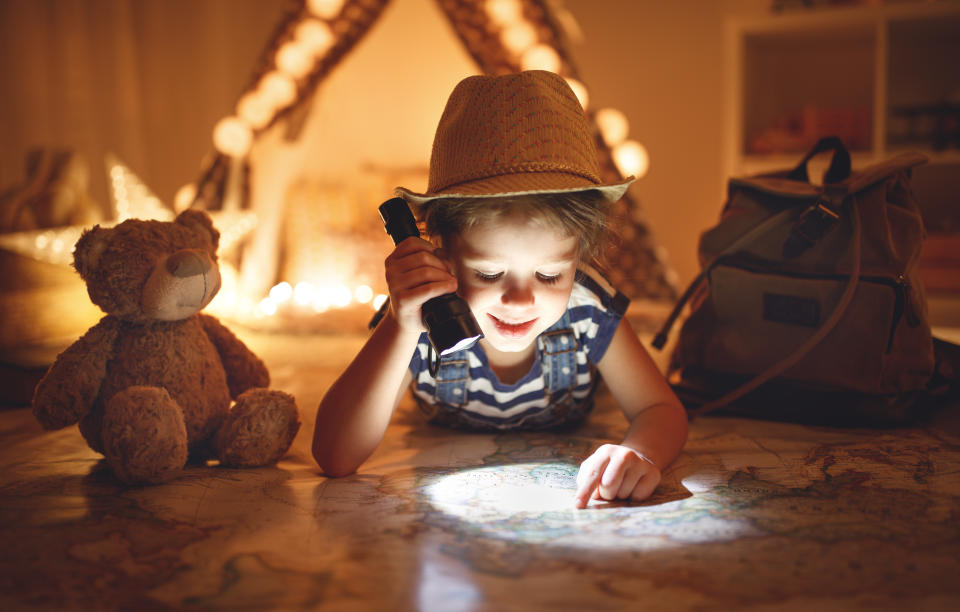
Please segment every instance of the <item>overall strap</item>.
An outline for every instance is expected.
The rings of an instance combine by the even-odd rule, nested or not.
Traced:
[[[546,392],[553,398],[565,394],[574,388],[576,383],[577,365],[576,357],[577,351],[577,339],[572,328],[569,313],[565,312],[561,319],[546,331],[542,333],[538,339]]]
[[[470,379],[468,358],[466,351],[462,351],[440,361],[439,368],[436,374],[436,384],[435,397],[440,402],[452,406],[461,406],[467,403],[467,387]]]

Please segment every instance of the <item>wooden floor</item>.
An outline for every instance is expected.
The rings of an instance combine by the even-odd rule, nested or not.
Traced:
[[[655,497],[642,504],[595,504],[582,512],[571,508],[576,464],[601,442],[619,439],[627,425],[605,393],[600,396],[596,412],[581,430],[559,434],[466,435],[425,426],[406,399],[374,457],[354,476],[333,480],[322,477],[308,454],[314,414],[323,392],[360,345],[361,336],[294,336],[245,334],[244,338],[269,363],[275,387],[295,394],[305,423],[289,456],[275,467],[250,470],[190,467],[179,480],[158,487],[120,487],[74,428],[44,433],[25,408],[0,412],[0,609],[5,610],[734,610],[960,610],[960,411],[952,409],[917,427],[893,430],[848,430],[715,417],[694,421],[686,450],[668,471]]]

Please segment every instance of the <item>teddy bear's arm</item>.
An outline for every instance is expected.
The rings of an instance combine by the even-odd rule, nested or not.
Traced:
[[[58,429],[76,423],[89,412],[97,396],[106,373],[107,364],[112,355],[118,334],[118,323],[112,316],[106,316],[57,357],[55,361],[36,387],[32,404],[32,410],[35,417],[45,429]]]
[[[258,387],[269,387],[269,373],[264,363],[252,351],[215,317],[200,313],[199,318],[206,333],[218,351],[227,376],[227,382],[231,395],[234,399],[248,389]]]

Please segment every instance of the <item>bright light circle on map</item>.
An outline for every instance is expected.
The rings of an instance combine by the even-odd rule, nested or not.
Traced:
[[[520,541],[576,548],[649,550],[682,544],[733,539],[752,530],[749,525],[717,515],[714,503],[692,497],[651,504],[610,503],[593,500],[586,509],[574,508],[578,465],[558,462],[545,462],[488,466],[460,471],[432,478],[420,490],[437,513],[428,514],[428,522],[468,532],[510,541]]]
[[[493,518],[521,513],[540,513],[573,510],[578,466],[558,463],[537,464],[526,463],[512,465],[483,467],[451,474],[426,487],[427,496],[435,506],[455,515],[465,517],[483,515]]]

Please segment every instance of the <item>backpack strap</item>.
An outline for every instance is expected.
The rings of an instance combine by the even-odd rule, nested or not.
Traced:
[[[833,136],[829,136],[820,139],[798,164],[795,168],[788,173],[786,179],[808,183],[809,179],[807,164],[815,155],[829,151],[833,152],[831,162],[824,176],[823,183],[838,183],[847,179],[851,172],[851,159],[848,151],[840,138]]]
[[[461,406],[467,403],[467,386],[470,380],[468,357],[463,353],[461,358],[445,359],[439,362],[439,367],[435,375],[436,379],[435,397],[441,403],[453,406]],[[455,353],[450,357],[456,357]]]
[[[686,304],[698,288],[706,279],[714,267],[721,261],[724,256],[733,252],[767,232],[771,228],[789,219],[793,212],[793,208],[788,208],[765,219],[725,247],[713,258],[693,280],[677,302],[658,332],[652,341],[652,346],[660,351],[665,345],[670,331]]]
[[[577,365],[576,357],[578,345],[571,323],[569,313],[565,312],[558,322],[538,337],[542,368],[545,381],[545,390],[550,394],[551,398],[560,397],[574,388],[576,383]]]

